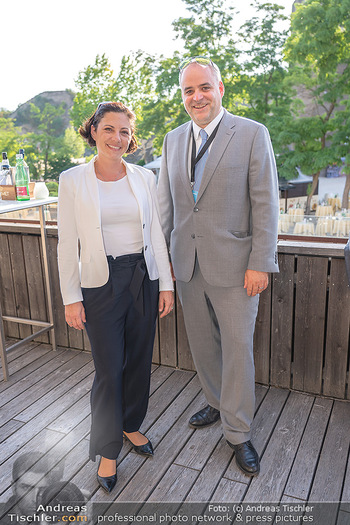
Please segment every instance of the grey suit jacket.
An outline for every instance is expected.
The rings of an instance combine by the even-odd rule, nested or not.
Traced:
[[[217,286],[239,286],[243,284],[245,271],[249,269],[270,272],[278,272],[276,245],[279,206],[277,174],[273,150],[267,129],[259,123],[233,115],[226,111],[210,151],[203,176],[196,204],[193,199],[188,172],[188,156],[192,125],[191,120],[167,134],[164,141],[158,193],[163,231],[170,250],[175,276],[179,280],[187,282],[192,278],[196,252],[203,276],[209,284]]]

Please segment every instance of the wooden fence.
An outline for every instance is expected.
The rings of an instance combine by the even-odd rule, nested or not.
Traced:
[[[256,380],[260,383],[343,399],[350,399],[349,368],[350,289],[347,283],[343,245],[280,241],[279,246],[280,273],[272,276],[268,289],[261,295],[254,339],[254,347],[256,370]],[[15,226],[7,224],[0,227],[0,292],[3,314],[47,320],[45,296],[38,230],[35,226]],[[195,370],[189,349],[181,306],[177,296],[174,311],[164,319],[158,322],[154,353],[154,362],[183,369]],[[85,332],[80,332],[68,327],[65,321],[58,280],[57,257],[57,229],[53,227],[48,230],[49,259],[51,273],[57,345],[90,351],[89,343]],[[32,332],[30,326],[4,322],[5,334],[10,337],[22,338]],[[48,343],[49,334],[44,334],[37,340]]]

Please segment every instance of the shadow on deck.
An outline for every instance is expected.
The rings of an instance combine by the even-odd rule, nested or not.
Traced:
[[[154,365],[152,373],[150,405],[142,430],[147,433],[155,449],[155,457],[150,459],[143,458],[131,451],[129,445],[125,442],[118,461],[118,484],[109,496],[98,487],[96,479],[97,464],[88,461],[88,442],[90,422],[89,392],[93,377],[93,365],[90,353],[60,348],[54,353],[49,345],[30,343],[26,347],[15,350],[9,354],[10,381],[0,383],[0,483],[1,523],[5,523],[13,505],[12,469],[14,461],[26,452],[39,452],[48,456],[51,470],[60,469],[63,481],[75,483],[90,502],[100,503],[125,502],[267,502],[301,504],[316,502],[340,502],[334,516],[325,518],[329,507],[322,507],[322,517],[326,524],[350,524],[350,403],[256,384],[256,412],[252,439],[261,457],[261,474],[252,480],[237,469],[233,453],[224,440],[219,422],[208,429],[193,430],[187,424],[189,417],[205,403],[196,374],[192,372]],[[322,523],[314,518],[313,523]]]

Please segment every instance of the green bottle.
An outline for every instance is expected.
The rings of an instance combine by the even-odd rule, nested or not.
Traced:
[[[23,154],[16,154],[16,173],[15,177],[16,191],[16,197],[18,201],[24,201],[30,199],[28,174],[24,164]]]

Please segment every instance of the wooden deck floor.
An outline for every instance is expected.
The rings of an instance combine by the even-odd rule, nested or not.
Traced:
[[[10,382],[0,382],[0,501],[3,505],[3,513],[8,510],[6,503],[12,494],[12,468],[14,461],[24,453],[38,451],[49,456],[52,468],[58,465],[63,469],[63,480],[75,483],[91,502],[209,502],[342,502],[338,509],[338,524],[350,524],[350,402],[338,401],[261,385],[256,386],[257,405],[252,439],[261,457],[261,474],[256,478],[250,479],[238,470],[232,451],[223,439],[220,422],[207,429],[193,431],[187,424],[189,417],[205,403],[197,377],[194,373],[161,366],[153,366],[149,410],[142,429],[150,438],[155,449],[155,458],[145,459],[130,451],[130,446],[125,443],[119,458],[117,486],[109,496],[98,487],[96,479],[96,465],[88,460],[88,440],[90,421],[89,392],[93,376],[93,364],[89,353],[61,348],[54,352],[45,344],[30,343],[24,348],[9,353]]]

